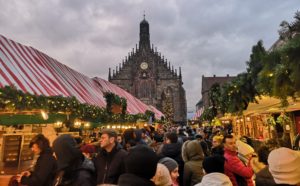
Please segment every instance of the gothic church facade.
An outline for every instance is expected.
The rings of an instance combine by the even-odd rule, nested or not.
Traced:
[[[139,45],[132,49],[122,62],[113,71],[109,70],[108,80],[113,83],[126,90],[130,93],[135,96],[148,105],[152,105],[161,111],[174,122],[177,123],[185,124],[187,111],[185,91],[183,87],[181,68],[178,71],[160,54],[157,49],[150,46],[150,41],[149,24],[144,18],[140,24],[140,36]]]

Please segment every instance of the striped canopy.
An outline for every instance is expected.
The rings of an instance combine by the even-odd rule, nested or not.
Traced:
[[[148,106],[132,95],[119,87],[107,81],[97,77],[95,78],[90,78],[72,69],[32,47],[25,46],[0,35],[0,87],[9,86],[13,85],[18,89],[32,94],[50,96],[61,95],[67,97],[74,96],[82,103],[86,103],[105,108],[106,104],[103,94],[108,91],[127,99],[127,111],[131,114],[143,113],[147,110],[154,112],[157,119],[164,115],[158,110],[152,106]]]

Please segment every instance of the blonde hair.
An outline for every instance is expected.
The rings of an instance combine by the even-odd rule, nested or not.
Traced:
[[[213,137],[213,141],[216,141],[220,143],[221,144],[224,137],[222,136],[224,135],[216,135]]]
[[[166,166],[160,163],[158,163],[157,166],[156,172],[154,177],[151,179],[155,184],[157,186],[168,186],[172,185],[172,181],[171,178],[170,173]]]

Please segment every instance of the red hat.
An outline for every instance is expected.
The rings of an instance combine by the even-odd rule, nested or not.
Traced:
[[[83,145],[80,149],[83,153],[90,153],[91,154],[96,152],[95,146],[94,146],[90,144],[85,144],[87,145]]]

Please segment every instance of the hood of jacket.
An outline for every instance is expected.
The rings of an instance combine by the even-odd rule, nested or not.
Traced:
[[[67,134],[65,134],[56,138],[53,143],[53,151],[54,151],[57,158],[58,170],[61,170],[74,165],[74,162],[78,162],[78,160],[81,160],[83,155],[82,155],[81,151],[77,148],[77,144],[74,138]]]
[[[202,179],[201,183],[196,184],[195,186],[232,186],[232,184],[229,178],[229,177],[224,174],[220,173],[209,173],[211,174],[206,174]]]
[[[192,160],[203,160],[204,158],[204,154],[202,149],[201,146],[197,140],[193,140],[191,141],[186,141],[182,146],[182,158],[184,162],[186,162]]]

